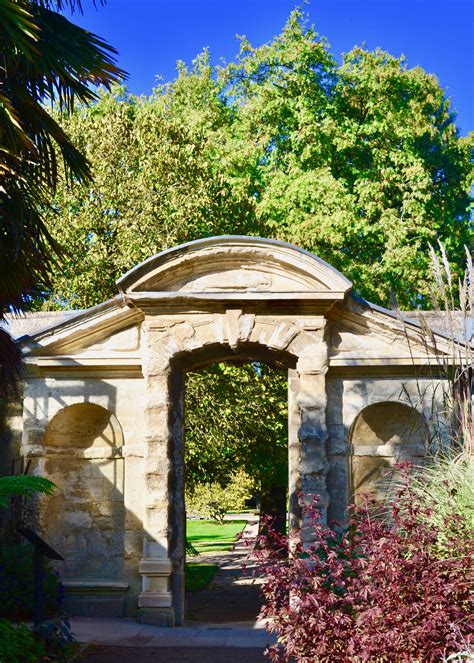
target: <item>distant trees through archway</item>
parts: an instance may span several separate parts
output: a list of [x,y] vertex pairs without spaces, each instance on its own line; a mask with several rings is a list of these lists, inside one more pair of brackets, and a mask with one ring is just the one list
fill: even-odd
[[213,364],[197,372],[188,373],[186,383],[185,408],[185,480],[187,497],[190,502],[199,484],[211,484],[221,487],[223,495],[235,489],[237,498],[242,496],[241,489],[248,490],[248,496],[258,499],[261,513],[273,516],[280,527],[285,527],[288,486],[288,441],[287,380],[286,372],[260,362],[223,362]]

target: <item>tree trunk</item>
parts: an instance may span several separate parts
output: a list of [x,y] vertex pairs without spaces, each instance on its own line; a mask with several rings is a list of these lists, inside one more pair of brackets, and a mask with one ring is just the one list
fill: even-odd
[[286,533],[286,516],[287,490],[285,486],[272,485],[262,486],[260,510],[260,524],[259,529],[262,534],[266,528],[263,522],[263,516],[270,516],[272,519],[272,528],[281,533]]

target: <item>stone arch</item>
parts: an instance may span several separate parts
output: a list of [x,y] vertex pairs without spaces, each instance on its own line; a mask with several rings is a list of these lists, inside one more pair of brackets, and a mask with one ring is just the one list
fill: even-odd
[[367,406],[356,416],[350,430],[351,458],[351,495],[358,502],[362,493],[372,493],[378,500],[384,496],[384,489],[394,466],[398,462],[405,460],[421,462],[425,453],[427,434],[426,424],[421,414],[414,408],[406,404],[395,401],[382,401]]
[[[324,337],[326,326],[323,317],[308,317],[300,322],[297,318],[270,313],[243,313],[242,309],[228,308],[222,312],[157,320],[152,314],[146,319],[142,328],[147,351],[144,369],[148,398],[145,414],[147,433],[145,464],[145,483],[144,518],[146,536],[143,559],[139,567],[143,582],[143,590],[139,597],[140,618],[149,621],[182,623],[184,618],[184,482],[183,459],[184,426],[183,397],[183,374],[186,370],[226,360],[264,361],[289,371],[288,409],[289,415],[288,439],[289,459],[290,527],[301,526],[297,496],[299,491],[320,496],[321,509],[324,513],[328,505],[325,413],[326,399],[324,374],[327,370],[328,349]],[[310,529],[303,528],[304,536],[311,536]]]
[[115,415],[104,407],[88,402],[65,406],[53,416],[46,428],[44,438],[44,473],[55,481],[56,488],[52,496],[45,498],[41,511],[41,525],[52,545],[61,551],[65,561],[60,563],[62,577],[66,580],[72,578],[112,580],[119,576],[123,562],[124,482],[124,471],[121,450],[124,440],[121,426]]
[[241,343],[234,349],[216,342],[210,345],[205,345],[190,351],[177,352],[173,357],[171,362],[171,366],[186,371],[199,369],[217,362],[224,362],[228,361],[245,362],[260,361],[273,367],[281,369],[296,368],[298,357],[287,350],[277,350],[259,343]]
[[[142,579],[142,591],[138,598],[140,619],[154,623],[182,623],[184,611],[183,560],[183,535],[179,534],[180,520],[184,518],[182,457],[183,419],[183,373],[189,366],[210,364],[220,360],[260,360],[289,369],[289,440],[290,466],[289,479],[290,495],[298,490],[320,496],[321,511],[325,515],[329,500],[326,478],[328,472],[325,374],[328,370],[327,313],[338,302],[342,302],[351,288],[350,282],[335,269],[316,256],[284,242],[253,237],[223,236],[193,241],[163,252],[135,267],[116,282],[128,305],[142,311],[142,367],[145,384],[144,490],[143,495],[144,553],[139,568]],[[302,537],[311,537],[310,528],[301,527]],[[293,528],[302,523],[294,519],[290,518]]]
[[[196,370],[220,361],[261,361],[277,368],[288,370],[289,375],[295,373],[298,357],[286,349],[275,349],[263,343],[237,339],[231,346],[228,338],[223,341],[222,337],[207,337],[207,341],[196,347],[178,350],[174,353],[170,361],[170,390],[172,406],[171,421],[172,496],[169,517],[169,554],[172,566],[171,587],[175,617],[180,623],[184,617],[184,590],[185,532],[184,477],[184,400],[185,372]],[[288,454],[289,458],[288,487],[290,498],[290,518],[299,518],[299,508],[296,494],[301,488],[299,468],[299,461],[301,453],[301,445],[297,435],[292,435],[288,430]],[[289,398],[289,418],[292,418],[291,403]]]

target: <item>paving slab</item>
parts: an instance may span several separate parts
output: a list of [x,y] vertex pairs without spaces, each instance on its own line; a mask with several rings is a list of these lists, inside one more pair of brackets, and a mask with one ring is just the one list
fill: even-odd
[[79,663],[129,663],[133,661],[140,663],[268,663],[268,658],[264,656],[262,648],[187,648],[177,647],[173,649],[147,648],[138,650],[133,647],[98,647],[85,652]]
[[178,646],[182,648],[253,648],[264,649],[267,644],[275,642],[275,636],[267,632],[262,623],[239,625],[202,624],[201,626],[188,626],[171,628],[140,624],[131,619],[125,618],[120,619],[75,617],[71,621],[72,632],[78,641],[85,644],[92,644],[100,646],[129,647],[140,649],[152,647],[163,648],[172,648]]

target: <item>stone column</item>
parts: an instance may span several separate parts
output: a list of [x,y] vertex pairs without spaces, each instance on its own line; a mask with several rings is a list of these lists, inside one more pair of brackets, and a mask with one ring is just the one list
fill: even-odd
[[170,582],[172,567],[168,552],[169,516],[169,495],[172,466],[171,460],[172,434],[171,426],[172,408],[172,400],[170,390],[170,379],[171,373],[168,350],[162,331],[154,326],[153,319],[143,324],[145,351],[143,370],[146,383],[145,426],[145,447],[143,465],[143,527],[144,533],[143,556],[139,563],[139,571],[142,577],[142,590],[138,599],[138,620],[143,623],[172,626],[175,622]]
[[[299,389],[297,397],[300,418],[298,435],[300,443],[301,455],[300,467],[301,479],[301,490],[305,497],[306,503],[310,502],[313,495],[317,494],[323,522],[327,521],[327,510],[329,502],[327,483],[328,462],[327,457],[327,441],[326,408],[327,404],[325,375],[328,367],[328,347],[321,334],[321,340],[306,347],[297,362],[297,370],[299,377]],[[310,542],[312,538],[311,528],[307,527],[308,523],[303,522],[302,531],[302,541]]]
[[289,475],[288,479],[289,501],[288,528],[290,533],[301,528],[301,510],[299,504],[299,495],[301,492],[301,474],[300,470],[301,456],[301,448],[299,436],[300,424],[300,413],[297,400],[300,387],[300,382],[298,372],[294,369],[288,369],[288,467]]
[[184,375],[182,369],[174,366],[171,376],[171,394],[173,406],[171,420],[171,427],[173,439],[172,450],[172,466],[170,492],[170,512],[169,535],[170,556],[172,567],[171,588],[176,627],[182,625],[185,618],[185,564],[186,554],[185,547],[186,525],[186,517],[184,497],[184,410]]

